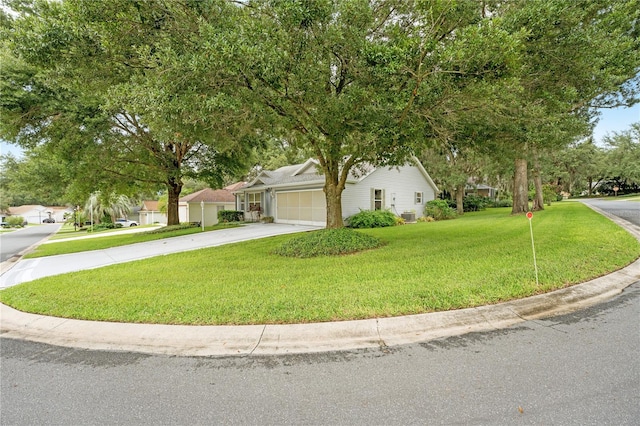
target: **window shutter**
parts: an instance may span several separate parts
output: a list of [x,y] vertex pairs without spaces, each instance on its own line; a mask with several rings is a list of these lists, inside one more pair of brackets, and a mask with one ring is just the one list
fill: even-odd
[[375,188],[371,188],[370,191],[370,197],[371,203],[370,210],[375,210]]

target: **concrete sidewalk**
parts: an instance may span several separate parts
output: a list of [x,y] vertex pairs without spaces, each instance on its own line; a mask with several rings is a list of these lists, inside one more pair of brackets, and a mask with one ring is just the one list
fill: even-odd
[[[390,318],[377,318],[365,320],[306,324],[229,326],[197,326],[130,324],[64,319],[24,313],[0,304],[0,331],[3,337],[29,340],[56,345],[98,350],[126,351],[183,356],[229,356],[270,355],[376,348],[421,342],[443,337],[504,328],[525,321],[567,313],[599,303],[621,293],[627,286],[640,282],[640,259],[623,269],[588,282],[550,293],[496,305],[452,311]],[[231,239],[238,242],[243,234],[248,240],[268,232],[272,225],[256,225],[246,228],[247,233],[237,232]],[[613,219],[640,239],[640,233],[626,221]],[[183,247],[194,248],[195,241],[186,240]],[[131,257],[142,258],[136,249],[131,249]],[[302,231],[302,227],[290,227],[292,233]],[[209,242],[207,246],[224,244]],[[285,228],[277,233],[288,233]]]

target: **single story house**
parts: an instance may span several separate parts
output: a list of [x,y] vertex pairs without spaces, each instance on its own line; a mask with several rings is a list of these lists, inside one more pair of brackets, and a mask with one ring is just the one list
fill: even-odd
[[196,222],[200,223],[204,222],[204,226],[210,226],[218,223],[218,212],[222,210],[235,210],[236,206],[235,202],[235,198],[231,190],[236,188],[245,184],[243,181],[241,184],[235,184],[222,189],[214,190],[210,188],[206,188],[188,195],[180,198],[178,207],[179,211],[179,220],[181,223],[188,222],[194,223]]
[[496,199],[498,191],[497,188],[489,186],[485,184],[476,184],[471,182],[466,185],[465,190],[465,195],[472,195],[472,194],[493,199]]
[[[282,167],[273,171],[262,171],[254,180],[235,191],[236,201],[236,209],[244,212],[246,220],[257,220],[265,216],[272,216],[275,222],[280,223],[326,226],[326,199],[323,190],[325,179],[315,159],[309,159],[305,163]],[[416,157],[403,166],[385,167],[364,166],[351,171],[342,195],[342,210],[344,219],[363,210],[383,210],[387,209],[400,216],[404,213],[414,214],[416,219],[423,216],[426,202],[435,199],[438,189],[429,175]]]
[[146,225],[153,224],[157,223],[167,225],[167,218],[166,214],[161,212],[158,206],[159,202],[151,200],[144,200],[142,204],[141,208],[138,213],[138,223],[141,225]]
[[9,207],[7,212],[8,216],[21,216],[27,222],[31,224],[42,224],[44,219],[54,219],[57,223],[61,223],[65,221],[65,214],[73,212],[72,208],[57,206],[27,205],[23,205],[23,206]]

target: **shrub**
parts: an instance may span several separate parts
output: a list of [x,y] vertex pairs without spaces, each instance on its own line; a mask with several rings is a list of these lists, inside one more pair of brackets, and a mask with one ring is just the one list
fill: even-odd
[[9,227],[23,227],[25,222],[23,217],[21,216],[10,216],[6,218],[6,222]]
[[463,211],[465,212],[478,211],[485,210],[487,206],[491,204],[491,200],[489,198],[477,195],[467,195],[463,200]]
[[396,216],[391,212],[387,210],[362,210],[358,213],[351,216],[347,219],[348,226],[352,228],[373,228],[393,226],[396,225]]
[[452,219],[456,217],[457,215],[456,211],[451,207],[446,200],[442,200],[436,199],[426,203],[425,214],[432,217],[436,220],[443,220]]
[[290,257],[307,258],[321,256],[331,256],[355,253],[361,251],[376,248],[384,245],[379,239],[347,228],[339,229],[326,229],[302,234],[293,238],[274,250],[273,253],[282,256]]
[[244,218],[244,214],[242,211],[228,210],[222,210],[217,213],[218,221],[223,223],[230,222],[241,222]]
[[263,216],[260,220],[264,223],[273,223],[274,221],[274,217],[270,216]]
[[417,222],[434,222],[435,220],[433,217],[429,216],[422,216],[417,219]]
[[502,207],[512,207],[513,205],[512,199],[508,198],[510,199],[499,199],[492,202],[492,207],[497,207],[495,208]]
[[112,223],[103,223],[105,222],[98,224],[93,226],[93,232],[104,231],[104,230],[113,229],[117,226]]
[[178,225],[173,225],[161,227],[150,231],[146,231],[145,234],[160,234],[175,231],[194,228],[195,226],[191,224],[180,224]]

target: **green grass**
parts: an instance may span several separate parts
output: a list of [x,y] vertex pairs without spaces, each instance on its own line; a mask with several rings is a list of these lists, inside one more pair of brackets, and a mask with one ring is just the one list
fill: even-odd
[[640,255],[640,243],[613,223],[579,203],[558,203],[534,215],[533,224],[540,280],[539,287],[535,282],[528,220],[523,216],[511,216],[508,209],[495,209],[467,214],[455,220],[358,231],[377,237],[385,243],[384,247],[350,255],[303,259],[282,257],[272,254],[274,248],[295,237],[288,235],[183,253],[42,279],[3,290],[0,294],[0,301],[21,310],[62,317],[129,322],[182,324],[243,324],[311,322],[392,316],[464,308],[524,297],[581,282],[624,267]]
[[[201,228],[197,227],[191,227],[184,229],[173,230],[153,227],[146,232],[142,232],[99,237],[66,241],[64,239],[41,245],[36,248],[36,250],[26,255],[25,258],[33,258],[103,249],[143,242],[145,242],[202,232]],[[213,226],[205,227],[205,231],[211,231],[219,229],[226,229],[239,226],[238,224],[218,224]],[[83,235],[93,235],[90,233]]]

